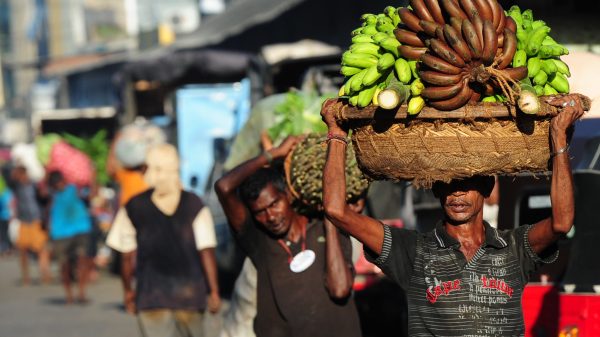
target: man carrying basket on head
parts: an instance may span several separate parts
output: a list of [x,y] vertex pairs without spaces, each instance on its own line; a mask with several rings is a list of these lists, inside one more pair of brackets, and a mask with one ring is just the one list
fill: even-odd
[[432,191],[440,200],[445,216],[432,232],[424,233],[386,226],[377,220],[352,211],[345,202],[344,156],[347,144],[347,131],[336,122],[331,100],[324,103],[321,114],[329,129],[328,140],[328,155],[323,177],[323,194],[326,216],[335,225],[360,240],[365,246],[365,255],[407,291],[409,319],[408,336],[523,336],[525,331],[521,306],[521,295],[530,276],[541,264],[554,262],[558,254],[556,241],[571,229],[574,217],[574,204],[573,183],[568,156],[567,131],[584,112],[579,95],[567,95],[549,102],[563,110],[551,120],[552,171],[551,192],[552,216],[535,224],[504,231],[496,230],[483,220],[484,198],[490,194],[494,185],[494,177],[476,176],[462,180],[453,180],[449,183],[435,182]]
[[287,336],[342,336],[349,337],[360,336],[359,318],[351,295],[353,276],[351,261],[351,244],[348,236],[341,233],[332,225],[317,218],[311,218],[296,211],[292,205],[292,197],[282,172],[272,167],[273,161],[285,158],[300,139],[291,135],[278,146],[237,166],[218,180],[215,184],[215,188],[237,242],[248,255],[257,270],[257,311],[253,326],[257,336]]

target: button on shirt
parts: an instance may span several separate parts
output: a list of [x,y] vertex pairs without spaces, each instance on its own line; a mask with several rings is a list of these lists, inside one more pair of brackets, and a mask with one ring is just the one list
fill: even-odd
[[521,306],[521,298],[523,289],[530,277],[541,264],[553,262],[558,257],[558,252],[554,246],[548,257],[542,258],[535,253],[529,244],[528,235],[531,226],[523,226],[513,230],[498,231],[485,222],[485,241],[469,262],[460,250],[460,243],[448,234],[440,221],[433,231],[422,234],[409,230],[384,226],[384,240],[381,254],[377,257],[367,251],[366,256],[407,291],[409,320],[408,335],[416,336],[524,336],[524,325]]

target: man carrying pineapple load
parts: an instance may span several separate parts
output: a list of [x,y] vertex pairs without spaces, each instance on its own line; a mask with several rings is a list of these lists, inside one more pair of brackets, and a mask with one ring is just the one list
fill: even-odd
[[409,317],[408,336],[523,336],[525,332],[521,304],[521,294],[530,276],[541,264],[554,262],[558,254],[556,240],[571,229],[574,217],[574,205],[573,184],[568,155],[567,131],[584,112],[579,95],[568,95],[549,102],[555,106],[562,107],[562,111],[551,120],[552,171],[551,192],[552,216],[537,223],[505,231],[496,230],[483,221],[483,200],[491,193],[495,178],[479,176],[447,183],[435,182],[432,190],[439,199],[446,216],[433,231],[425,233],[389,227],[372,218],[353,212],[345,203],[344,157],[347,144],[347,131],[336,122],[331,106],[332,101],[324,102],[322,115],[329,128],[328,141],[328,155],[323,177],[323,193],[326,216],[334,225],[355,237],[364,244],[366,256],[407,291]]
[[253,325],[257,336],[263,337],[268,336],[289,337],[296,336],[327,337],[332,336],[357,337],[361,335],[357,312],[353,301],[350,295],[353,281],[351,257],[351,245],[349,237],[340,233],[332,224],[317,218],[311,219],[295,211],[291,204],[292,196],[288,189],[282,172],[274,168],[274,160],[283,159],[300,139],[289,136],[280,146],[271,149],[237,166],[216,182],[215,189],[238,243],[251,259],[257,270],[257,314]]

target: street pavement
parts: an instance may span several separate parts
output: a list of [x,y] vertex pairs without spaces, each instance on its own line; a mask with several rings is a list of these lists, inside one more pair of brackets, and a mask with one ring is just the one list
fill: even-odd
[[[133,337],[139,335],[135,317],[124,312],[122,305],[122,293],[120,279],[102,270],[98,279],[89,285],[88,292],[89,303],[84,305],[65,305],[64,296],[64,291],[60,283],[56,281],[49,285],[42,285],[38,283],[38,275],[36,265],[31,260],[30,268],[33,279],[33,284],[28,286],[19,285],[19,275],[18,260],[16,256],[0,258],[0,337]],[[221,322],[219,315],[207,315],[205,321],[206,337],[217,337]],[[57,266],[53,263],[53,274],[57,280]]]

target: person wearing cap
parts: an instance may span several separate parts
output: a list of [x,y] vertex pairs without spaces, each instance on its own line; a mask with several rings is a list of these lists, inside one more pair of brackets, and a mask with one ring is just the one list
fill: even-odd
[[335,226],[349,233],[365,245],[365,255],[406,291],[408,306],[408,336],[523,336],[525,330],[521,305],[523,290],[531,275],[543,264],[554,262],[558,253],[556,241],[572,228],[574,216],[573,181],[569,163],[567,138],[568,130],[584,112],[579,95],[567,95],[549,102],[563,110],[550,121],[552,171],[551,190],[552,216],[534,224],[529,224],[510,230],[497,230],[484,221],[482,211],[485,197],[489,196],[494,186],[494,177],[477,176],[461,180],[453,180],[449,183],[435,182],[432,191],[440,201],[445,216],[432,231],[425,233],[386,226],[379,221],[351,210],[345,203],[345,183],[344,170],[347,130],[337,124],[330,100],[322,106],[322,116],[329,128],[327,161],[324,169],[323,192],[325,215]]

